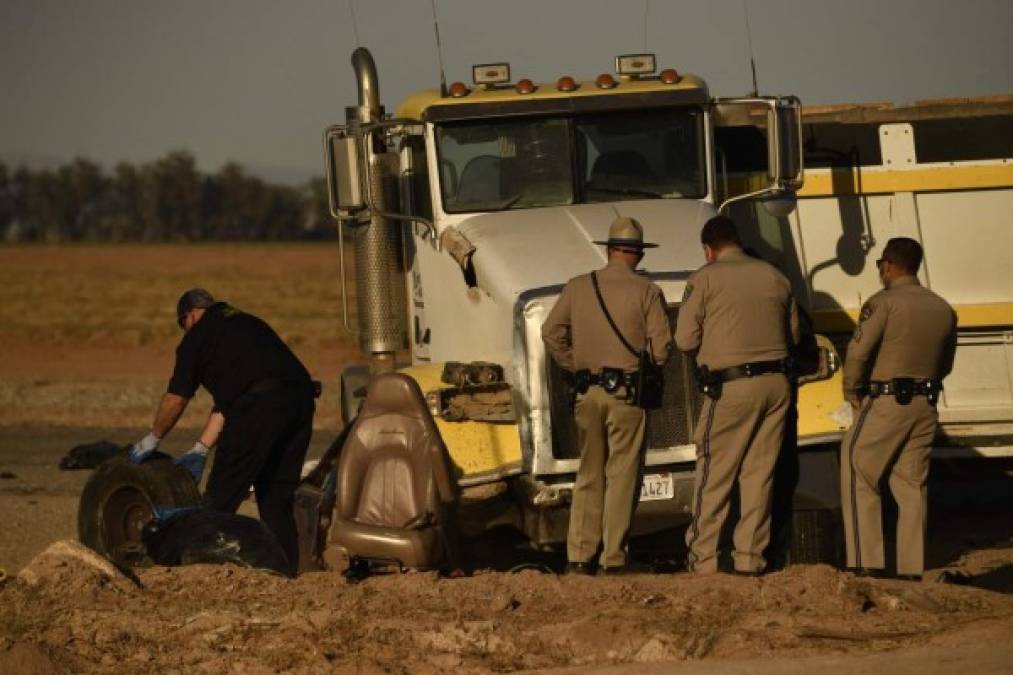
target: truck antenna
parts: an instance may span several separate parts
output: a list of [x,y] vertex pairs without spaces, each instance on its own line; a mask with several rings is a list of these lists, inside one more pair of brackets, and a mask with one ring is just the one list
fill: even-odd
[[753,88],[751,94],[754,97],[758,96],[758,90],[756,68],[752,42],[748,8],[747,4],[747,0],[742,0],[749,54]]
[[649,0],[644,0],[644,13],[643,36],[643,41],[644,43],[643,48],[646,53],[648,46],[648,26],[649,4]]
[[437,13],[435,0],[431,0],[431,5],[433,18],[435,39],[437,51],[440,73],[440,89],[441,97],[446,97],[448,93],[445,74],[439,30]]
[[354,0],[348,0],[348,6],[351,18],[356,47],[361,47],[358,29],[356,13],[355,14]]

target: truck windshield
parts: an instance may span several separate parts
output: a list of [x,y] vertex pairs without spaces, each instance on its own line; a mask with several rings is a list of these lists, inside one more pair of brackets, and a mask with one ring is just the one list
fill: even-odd
[[437,128],[441,187],[444,209],[448,213],[502,210],[636,199],[699,198],[706,194],[702,112],[698,109],[663,109],[599,113],[569,117],[489,119],[444,123]]

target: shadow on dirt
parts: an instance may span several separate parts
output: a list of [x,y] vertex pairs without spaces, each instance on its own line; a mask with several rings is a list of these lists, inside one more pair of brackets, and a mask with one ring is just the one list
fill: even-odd
[[[981,459],[934,460],[931,466],[928,489],[929,512],[926,542],[926,569],[946,568],[958,570],[973,586],[1007,594],[1013,593],[1013,568],[1007,565],[995,569],[988,566],[988,549],[1009,547],[1013,540],[1013,459]],[[884,492],[884,534],[887,546],[887,567],[894,570],[896,507],[887,488]]]
[[483,569],[501,572],[512,572],[527,569],[535,569],[550,573],[561,573],[565,567],[565,552],[561,549],[553,549],[544,551],[533,548],[527,538],[515,528],[505,525],[494,528],[477,536],[463,539],[462,545],[468,566],[476,570]]
[[[926,541],[926,569],[950,569],[957,581],[995,592],[1013,594],[1013,566],[1005,563],[995,567],[990,564],[989,549],[1009,548],[1013,542],[1013,464],[1013,460],[960,460],[933,461],[929,486],[929,520]],[[478,536],[465,538],[464,545],[470,568],[504,572],[532,569],[558,573],[566,568],[565,546],[541,550],[534,549],[525,537],[511,526],[500,526]],[[651,566],[664,571],[681,571],[685,569],[685,526],[631,538],[630,557],[635,563]],[[890,497],[888,489],[883,489],[885,533],[888,571],[895,571],[895,539],[896,505]]]
[[972,577],[971,585],[980,588],[996,592],[1008,594],[1013,593],[1013,565],[1009,564],[1005,564],[988,572]]
[[[566,567],[566,557],[565,544],[540,550],[531,546],[529,540],[517,530],[509,526],[500,526],[478,536],[463,539],[463,546],[469,566],[475,570],[490,570],[500,572],[515,572],[528,569],[533,569],[549,573],[562,573]],[[635,564],[653,568],[660,572],[684,571],[685,554],[684,540],[686,527],[680,527],[632,538],[629,546],[630,558]]]

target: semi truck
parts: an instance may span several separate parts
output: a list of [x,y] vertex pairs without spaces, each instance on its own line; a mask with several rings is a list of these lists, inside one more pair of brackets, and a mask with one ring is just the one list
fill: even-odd
[[[632,216],[643,224],[646,238],[659,244],[645,259],[640,271],[663,289],[673,327],[688,276],[704,262],[698,235],[705,220],[738,204],[755,204],[772,218],[781,220],[795,207],[797,191],[804,186],[801,105],[795,96],[712,97],[701,77],[657,66],[654,54],[616,55],[613,70],[584,81],[564,72],[548,83],[513,77],[508,63],[474,65],[471,80],[409,95],[392,115],[380,103],[377,72],[370,51],[358,47],[351,57],[358,88],[358,105],[347,107],[345,123],[325,130],[324,143],[331,211],[340,224],[342,319],[369,361],[344,368],[341,377],[343,419],[353,419],[371,375],[396,369],[416,380],[450,455],[458,484],[466,490],[507,495],[512,506],[505,517],[538,546],[552,546],[565,540],[569,499],[580,457],[566,374],[546,356],[539,329],[566,281],[605,264],[605,250],[592,242],[603,239],[616,216]],[[691,356],[675,353],[665,365],[666,389],[662,408],[648,412],[645,468],[633,532],[648,532],[689,522],[696,446],[691,442],[701,401]],[[800,513],[831,515],[805,520],[799,534],[814,541],[836,540],[832,514],[839,504],[835,443],[844,429],[838,351],[830,340],[818,335],[816,356],[800,379],[799,420],[802,478],[795,500]]]

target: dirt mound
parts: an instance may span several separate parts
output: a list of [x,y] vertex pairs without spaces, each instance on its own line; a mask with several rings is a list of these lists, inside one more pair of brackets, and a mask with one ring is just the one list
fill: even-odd
[[18,627],[10,639],[61,651],[60,661],[73,669],[118,668],[143,671],[228,673],[233,672],[480,672],[733,658],[879,652],[906,646],[973,641],[976,634],[995,637],[1013,630],[1013,598],[975,588],[860,579],[824,566],[798,566],[760,579],[720,576],[697,578],[682,574],[597,578],[544,574],[529,570],[514,574],[486,572],[451,581],[426,573],[373,577],[355,585],[332,573],[313,573],[291,580],[232,566],[198,566],[140,570],[142,589],[122,594],[94,584],[81,567],[79,581],[61,577],[67,588],[51,583],[14,583],[0,590],[0,637],[8,626]]
[[46,651],[36,645],[28,643],[16,643],[6,650],[0,650],[0,672],[22,675],[60,675],[64,670],[58,667],[50,658]]
[[78,594],[107,588],[130,594],[136,590],[134,583],[106,559],[78,542],[69,540],[62,540],[54,543],[33,559],[18,575],[17,580],[28,586],[45,586],[57,589],[61,593]]

